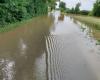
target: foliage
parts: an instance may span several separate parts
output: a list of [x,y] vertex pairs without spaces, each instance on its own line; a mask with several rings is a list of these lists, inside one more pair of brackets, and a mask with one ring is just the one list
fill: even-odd
[[100,16],[100,0],[97,0],[95,4],[94,5],[93,11],[92,12],[94,16]]
[[90,11],[86,10],[82,10],[81,9],[80,14],[85,15],[89,15]]
[[74,11],[76,15],[77,14],[81,11],[80,10],[81,3],[77,3]]
[[48,4],[48,6],[52,12],[53,9],[54,11],[56,4],[57,6],[56,1],[61,1],[59,0],[47,0]]
[[91,10],[88,15],[89,16],[93,16],[93,14]]
[[61,11],[64,11],[66,8],[66,3],[61,1],[59,4],[59,7]]
[[98,31],[100,31],[100,19],[96,17],[88,16],[76,15],[77,16],[73,15],[75,16],[71,16],[77,20],[78,20],[82,22],[89,25],[94,28]]
[[71,8],[70,13],[75,13],[75,10],[72,6],[72,10]]
[[66,12],[69,13],[76,14],[80,14],[81,13],[80,9],[81,3],[77,3],[74,9],[74,7],[70,8],[72,9],[66,8]]
[[12,23],[24,20],[25,19],[26,19],[39,15],[47,14],[48,11],[47,0],[0,0],[0,25],[3,25]]
[[68,8],[66,8],[66,13],[70,13],[70,9]]

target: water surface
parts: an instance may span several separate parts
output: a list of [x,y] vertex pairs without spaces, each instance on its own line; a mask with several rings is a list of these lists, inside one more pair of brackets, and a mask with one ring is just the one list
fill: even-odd
[[[48,16],[43,16],[33,20],[26,24],[22,25],[16,29],[15,30],[0,34],[0,80],[99,80],[100,72],[100,46],[96,44],[96,40],[100,38],[100,36],[98,36],[94,35],[93,30],[84,24],[75,20],[68,16],[63,15],[58,12],[54,12]],[[100,32],[96,33],[100,35]]]

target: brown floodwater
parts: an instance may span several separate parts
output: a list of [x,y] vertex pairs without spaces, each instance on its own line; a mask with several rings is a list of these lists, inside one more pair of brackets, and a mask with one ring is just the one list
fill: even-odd
[[13,30],[8,32],[0,33],[0,80],[100,80],[100,45],[97,45],[97,42],[100,38],[100,31],[97,31],[86,25],[68,16],[66,16],[62,14],[58,11],[51,13],[47,16],[44,16],[36,18],[24,24],[22,24],[17,28]]

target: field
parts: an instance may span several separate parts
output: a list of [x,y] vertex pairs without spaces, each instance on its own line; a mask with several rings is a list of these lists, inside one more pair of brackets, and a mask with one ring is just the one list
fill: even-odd
[[98,30],[100,30],[100,18],[88,16],[77,15],[73,15],[73,19],[74,18],[78,20],[83,22],[92,26]]

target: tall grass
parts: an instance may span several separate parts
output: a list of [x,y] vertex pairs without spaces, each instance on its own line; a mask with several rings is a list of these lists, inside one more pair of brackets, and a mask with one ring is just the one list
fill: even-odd
[[75,15],[73,15],[73,19],[74,18],[77,20],[81,21],[86,24],[90,25],[96,29],[96,30],[100,30],[100,18],[88,16]]

